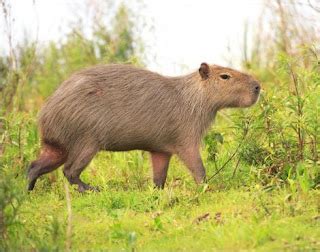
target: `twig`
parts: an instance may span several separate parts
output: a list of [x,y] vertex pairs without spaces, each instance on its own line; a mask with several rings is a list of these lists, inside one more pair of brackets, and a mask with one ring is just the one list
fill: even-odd
[[[221,172],[226,166],[233,158],[238,152],[240,148],[244,142],[245,139],[248,134],[249,130],[249,128],[248,128],[251,122],[251,118],[252,119],[251,117],[248,122],[246,127],[245,127],[243,136],[239,144],[236,149],[233,153],[223,165],[218,169],[216,171],[212,176],[205,180],[208,182]],[[235,168],[236,171],[238,164],[239,166],[240,159],[240,157]],[[233,175],[235,174],[235,170],[234,173]]]
[[304,159],[304,139],[300,121],[303,116],[303,102],[301,102],[302,97],[299,91],[299,82],[298,78],[293,69],[293,66],[290,64],[288,65],[291,77],[294,85],[295,91],[295,95],[297,98],[297,105],[296,103],[297,108],[297,112],[299,120],[297,123],[297,130],[296,130],[298,137],[299,157],[300,161]]
[[234,178],[235,175],[237,170],[240,163],[240,156],[237,161],[236,165],[233,172],[232,178]]
[[320,12],[320,7],[318,7],[312,4],[310,0],[308,0],[309,7],[313,9],[314,11],[319,12]]
[[66,181],[64,181],[65,193],[66,197],[67,211],[67,220],[66,237],[66,251],[70,251],[71,250],[72,242],[72,215],[71,200],[70,193],[68,185]]
[[11,6],[4,0],[0,0],[0,2],[3,14],[4,14],[5,30],[5,31],[7,35],[9,50],[9,62],[10,70],[11,70],[15,71],[17,68],[17,63],[15,50],[13,47],[13,38],[12,34],[13,26],[12,28],[13,19],[11,15]]
[[22,151],[21,136],[21,124],[19,124],[18,131],[18,140],[19,154],[19,159],[21,160],[23,156]]
[[206,180],[208,182],[223,170],[225,167],[233,158],[237,153],[243,142],[243,140],[238,146],[234,152],[224,164],[210,177]]

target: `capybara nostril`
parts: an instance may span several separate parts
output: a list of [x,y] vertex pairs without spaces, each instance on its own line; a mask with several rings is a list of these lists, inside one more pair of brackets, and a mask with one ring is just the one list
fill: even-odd
[[261,88],[259,84],[258,83],[254,85],[254,91],[257,95],[259,93]]

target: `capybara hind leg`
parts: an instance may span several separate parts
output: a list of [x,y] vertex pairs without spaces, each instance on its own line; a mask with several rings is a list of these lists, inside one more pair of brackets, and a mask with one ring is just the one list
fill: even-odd
[[60,166],[65,162],[66,154],[63,150],[48,144],[46,144],[42,147],[41,152],[39,158],[31,163],[28,170],[28,177],[29,181],[28,190],[33,190],[33,189],[38,178],[42,175],[50,172],[56,169]]
[[71,185],[73,184],[77,184],[79,192],[83,192],[87,190],[99,191],[98,190],[98,188],[96,188],[85,183],[80,179],[80,175],[81,173],[86,167],[90,162],[97,152],[97,148],[87,148],[85,147],[80,150],[78,154],[77,155],[74,151],[73,154],[73,158],[68,159],[64,167],[64,171],[63,171],[65,176],[68,180]]
[[151,158],[153,170],[153,180],[156,187],[160,188],[164,188],[164,187],[166,180],[169,163],[171,155],[172,154],[167,153],[153,152],[151,152]]
[[197,184],[201,183],[205,181],[206,174],[199,151],[198,147],[190,147],[180,151],[177,153],[179,157],[184,163],[190,171],[193,176]]

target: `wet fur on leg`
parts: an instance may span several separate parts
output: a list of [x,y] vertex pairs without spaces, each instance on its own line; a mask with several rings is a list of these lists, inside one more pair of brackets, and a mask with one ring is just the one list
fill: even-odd
[[60,147],[54,144],[44,143],[42,148],[38,159],[32,162],[28,169],[27,176],[29,181],[28,190],[33,190],[37,180],[39,177],[56,169],[64,163],[66,159],[66,152]]

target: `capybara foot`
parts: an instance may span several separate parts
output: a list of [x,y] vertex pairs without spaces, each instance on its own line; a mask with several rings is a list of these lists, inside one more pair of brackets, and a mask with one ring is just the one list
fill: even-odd
[[93,186],[83,183],[81,184],[79,184],[78,187],[78,191],[81,193],[83,193],[87,191],[100,192],[100,191],[99,187]]
[[33,190],[37,179],[36,178],[31,180],[30,181],[28,185],[28,191],[32,191]]
[[29,182],[28,187],[28,191],[29,191],[33,190],[36,183],[38,177],[39,177],[36,170],[35,170],[33,165],[31,165],[28,169],[27,173],[27,177]]
[[154,189],[159,189],[160,190],[164,189],[165,185],[163,184],[159,184],[155,183],[154,185]]

